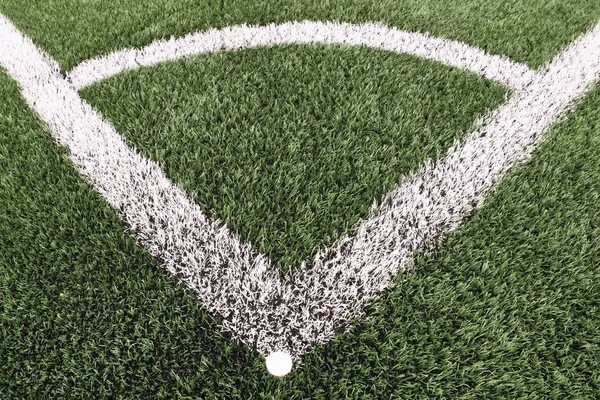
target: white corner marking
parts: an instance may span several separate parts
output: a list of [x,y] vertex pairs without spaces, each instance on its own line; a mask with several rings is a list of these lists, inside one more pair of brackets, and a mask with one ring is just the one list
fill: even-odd
[[[577,99],[584,95],[600,77],[600,24],[579,38],[545,67],[536,73],[503,57],[492,56],[464,44],[371,24],[360,25],[313,22],[290,23],[263,27],[239,26],[188,35],[183,38],[156,42],[142,49],[123,50],[80,64],[64,79],[57,64],[41,51],[0,13],[0,64],[19,83],[23,97],[47,125],[57,142],[69,148],[72,160],[82,174],[137,233],[136,239],[165,265],[170,273],[179,277],[208,309],[221,315],[223,328],[264,355],[281,350],[297,358],[314,345],[332,340],[336,326],[360,315],[364,303],[390,285],[392,277],[402,270],[416,252],[458,226],[465,214],[483,201],[487,192],[516,163],[527,160],[543,135]],[[331,248],[318,254],[311,269],[301,266],[280,279],[265,256],[256,252],[250,244],[240,242],[222,223],[207,218],[186,193],[169,180],[157,164],[141,156],[128,147],[113,126],[79,96],[77,89],[125,70],[205,52],[240,49],[251,46],[306,42],[356,44],[420,56],[476,72],[485,77],[502,82],[515,90],[514,96],[486,118],[434,165],[429,163],[389,195],[373,217],[361,223],[351,237],[345,237]]]

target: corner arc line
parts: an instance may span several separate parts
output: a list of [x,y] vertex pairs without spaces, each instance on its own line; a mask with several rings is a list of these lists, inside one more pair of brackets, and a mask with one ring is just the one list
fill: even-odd
[[283,44],[303,44],[312,43],[357,45],[402,54],[412,55],[470,71],[488,79],[496,81],[518,91],[531,82],[537,74],[527,66],[513,61],[509,57],[490,54],[481,49],[456,41],[434,37],[424,33],[406,31],[372,22],[359,24],[332,22],[303,21],[259,26],[237,25],[193,33],[177,38],[161,39],[141,48],[127,48],[84,61],[67,73],[67,80],[78,90],[102,80],[128,70],[201,54]]

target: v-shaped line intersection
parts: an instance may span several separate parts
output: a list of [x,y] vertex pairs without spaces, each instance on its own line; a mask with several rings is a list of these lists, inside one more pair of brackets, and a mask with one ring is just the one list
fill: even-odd
[[[285,351],[297,359],[312,346],[332,339],[338,326],[360,315],[364,303],[389,286],[393,277],[404,268],[416,252],[458,226],[465,215],[482,202],[490,189],[516,163],[526,161],[544,134],[578,98],[582,97],[600,77],[600,23],[576,40],[550,63],[536,72],[504,57],[491,55],[462,43],[373,24],[347,24],[306,21],[259,27],[237,26],[192,34],[182,38],[157,41],[141,49],[127,49],[84,62],[63,77],[57,63],[40,50],[0,13],[0,64],[18,83],[24,98],[46,124],[57,142],[69,148],[71,158],[81,173],[136,232],[136,239],[192,290],[203,305],[221,316],[223,328],[264,355],[276,351]],[[427,58],[472,71],[505,84],[515,90],[512,98],[476,124],[465,140],[452,146],[444,157],[434,164],[428,163],[391,193],[371,218],[360,223],[353,234],[317,255],[311,269],[301,266],[280,278],[267,258],[236,238],[221,222],[209,219],[184,191],[170,181],[158,165],[130,149],[116,129],[78,95],[77,89],[129,69],[202,53],[284,43],[304,43],[308,42],[362,45]]]

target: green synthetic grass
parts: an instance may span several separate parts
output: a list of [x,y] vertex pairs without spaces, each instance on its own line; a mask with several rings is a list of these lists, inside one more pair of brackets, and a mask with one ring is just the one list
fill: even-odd
[[28,0],[25,7],[22,0],[0,0],[0,11],[12,18],[18,26],[58,60],[63,68],[68,69],[85,59],[112,50],[128,46],[140,46],[158,38],[186,34],[192,31],[235,24],[261,24],[306,19],[354,22],[379,21],[404,29],[430,32],[435,35],[467,42],[498,54],[505,54],[517,61],[524,62],[536,67],[552,58],[558,50],[571,42],[574,37],[589,27],[600,17],[600,2],[593,0],[566,1],[562,0],[384,0],[380,1],[362,0],[145,0]]
[[[129,393],[149,390],[159,394],[161,388],[155,383],[170,381],[174,384],[189,374],[210,376],[217,360],[240,360],[238,364],[224,365],[230,377],[255,365],[253,374],[261,373],[261,361],[250,353],[247,348],[224,339],[213,319],[158,266],[147,251],[137,246],[114,211],[82,179],[74,169],[64,149],[58,148],[19,96],[15,84],[2,73],[0,77],[0,168],[0,331],[0,398],[56,398],[70,394],[77,398],[84,394],[106,394],[113,390],[121,390],[137,381],[140,386]],[[213,375],[213,380],[225,386],[230,378],[220,378],[222,370]],[[123,398],[132,398],[125,392],[121,392]],[[165,398],[173,397],[166,391]]]
[[303,399],[307,398],[592,398],[600,393],[600,266],[597,256],[600,252],[600,158],[598,152],[600,141],[600,89],[596,91],[549,135],[530,163],[511,173],[473,218],[455,231],[433,257],[420,257],[411,276],[372,305],[368,318],[330,344],[314,349],[291,375],[281,381],[268,376],[259,357],[222,336],[212,319],[181,290],[124,231],[116,215],[77,175],[63,151],[57,148],[18,96],[15,85],[2,75],[0,114],[0,169],[0,248],[0,394],[3,398],[110,397]]
[[[209,315],[132,239],[114,211],[82,179],[19,96],[16,85],[0,71],[0,399],[40,398],[365,399],[412,398],[600,398],[600,116],[600,87],[550,133],[530,163],[513,171],[479,211],[430,256],[419,256],[410,275],[397,277],[395,287],[371,305],[367,318],[329,344],[315,348],[287,378],[279,380],[267,375],[262,358],[218,331],[218,316]],[[391,2],[343,1],[215,2],[154,0],[106,1],[32,1],[0,0],[0,8],[67,69],[82,60],[120,47],[145,44],[160,37],[234,23],[262,23],[307,18],[352,21],[376,20],[460,40],[538,67],[600,17],[600,3],[594,0],[564,1],[417,1]],[[178,118],[192,114],[190,101],[199,100],[175,83],[205,84],[192,72],[211,71],[218,77],[218,65],[232,68],[231,59],[251,60],[252,51],[175,63],[118,77],[85,92],[118,121],[117,109],[92,95],[98,91],[112,92],[116,102],[126,100],[131,113],[152,102],[134,104],[135,93],[119,93],[115,81],[138,87],[147,100],[189,101],[166,126],[189,126]],[[396,71],[431,70],[430,77],[455,76],[452,92],[437,93],[441,86],[411,86],[438,112],[449,112],[444,119],[427,121],[445,133],[446,141],[500,93],[485,82],[431,63],[373,54]],[[318,47],[306,51],[294,46],[270,51],[315,71],[320,71],[306,55],[319,55]],[[366,53],[344,54],[339,49],[330,51],[346,62],[315,81],[315,86],[333,84],[341,69],[360,68],[352,59]],[[246,78],[262,85],[265,93],[301,82],[266,81],[266,67],[258,65]],[[374,71],[362,71],[360,76],[378,85],[392,72],[372,65]],[[361,90],[360,102],[373,97],[352,78],[335,89]],[[243,90],[244,66],[239,66],[227,90]],[[158,71],[186,72],[185,76],[158,85]],[[455,115],[426,97],[435,95],[449,107],[457,107]],[[303,113],[290,113],[286,123],[299,125]],[[157,85],[158,91],[139,86],[138,78]],[[289,78],[284,65],[272,73]],[[407,99],[413,107],[420,99]],[[272,123],[270,133],[280,134]],[[309,105],[304,96],[297,103]]]
[[150,158],[159,161],[168,176],[183,187],[210,214],[222,219],[230,229],[285,269],[312,261],[317,250],[327,247],[355,227],[360,218],[367,218],[374,199],[379,199],[395,187],[406,174],[417,169],[425,160],[441,156],[456,138],[468,130],[477,116],[500,104],[508,93],[503,87],[466,72],[416,58],[357,47],[283,46],[204,56],[124,74],[85,90],[81,93],[110,120],[131,145]]

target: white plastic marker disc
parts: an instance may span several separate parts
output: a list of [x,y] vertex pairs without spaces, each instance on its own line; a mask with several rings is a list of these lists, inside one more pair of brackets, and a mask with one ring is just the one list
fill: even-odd
[[277,351],[270,354],[266,359],[266,365],[268,372],[277,377],[281,377],[287,375],[291,371],[292,367],[292,358],[288,353],[284,352]]

